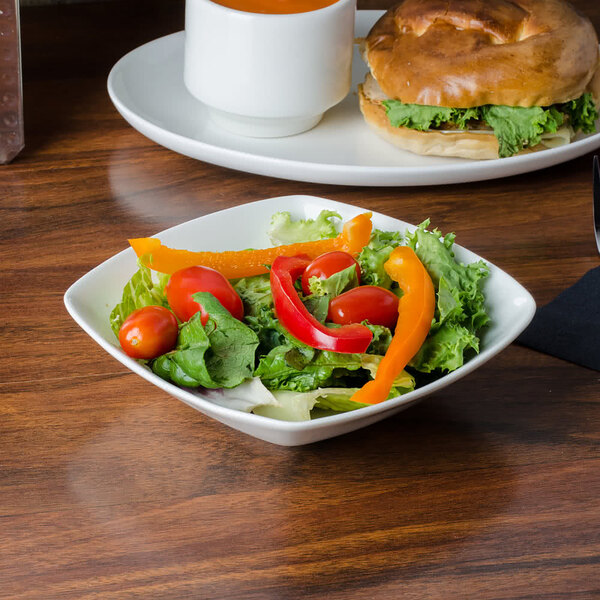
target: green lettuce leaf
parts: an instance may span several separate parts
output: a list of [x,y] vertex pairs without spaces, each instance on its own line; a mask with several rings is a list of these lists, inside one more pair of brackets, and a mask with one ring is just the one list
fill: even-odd
[[201,292],[193,295],[194,299],[201,304],[210,317],[206,325],[202,326],[200,313],[196,313],[180,330],[176,349],[152,361],[151,367],[156,374],[179,385],[190,387],[202,386],[208,388],[232,388],[252,377],[255,361],[255,354],[259,341],[254,331],[231,315],[212,294]]
[[245,315],[258,316],[265,307],[269,309],[273,307],[273,300],[271,290],[269,273],[240,279],[233,283],[233,287],[240,297],[243,303]]
[[384,326],[371,324],[363,320],[362,324],[368,328],[373,333],[373,337],[367,350],[366,354],[380,355],[384,355],[386,352],[392,340],[392,333],[390,329]]
[[[322,415],[351,411],[369,405],[350,400],[359,387],[320,387],[313,390],[303,391],[285,390],[273,390],[272,392],[279,405],[261,406],[254,409],[254,413],[282,420],[297,421],[308,420],[312,417],[311,412],[315,409]],[[396,397],[413,390],[415,386],[415,378],[404,370],[395,379],[389,398]],[[360,355],[360,360],[361,367],[370,373],[371,377],[375,377],[382,356]]]
[[314,390],[320,387],[352,387],[359,386],[368,380],[368,372],[363,368],[360,354],[350,354],[316,350],[308,347],[303,348],[295,345],[285,345],[276,347],[268,354],[260,359],[258,366],[254,374],[260,377],[266,387],[272,390],[284,389],[303,392]]
[[332,411],[336,413],[352,411],[370,405],[351,400],[351,396],[360,388],[322,388],[316,391],[318,397],[314,407],[323,410]]
[[332,298],[350,289],[358,286],[358,279],[355,265],[352,265],[326,278],[321,279],[315,276],[309,279],[309,287],[310,291],[313,296],[328,296]]
[[374,230],[369,242],[360,253],[357,260],[361,269],[361,285],[373,285],[389,289],[397,293],[398,289],[396,285],[385,271],[384,266],[394,248],[401,244],[403,237],[401,233],[397,232],[385,232],[378,230]]
[[316,295],[314,294],[307,297],[301,296],[303,302],[308,311],[321,323],[325,323],[328,313],[329,308],[330,296],[326,294],[324,295]]
[[436,325],[416,355],[411,361],[410,366],[423,373],[430,373],[436,370],[452,371],[464,365],[464,356],[468,349],[479,352],[479,341],[477,336],[465,327],[455,322],[444,322]]
[[277,401],[277,405],[268,405],[256,407],[253,412],[260,415],[280,420],[291,421],[304,421],[312,419],[311,411],[315,408],[326,410],[330,412],[345,412],[357,409],[369,405],[351,401],[350,398],[359,388],[320,388],[306,392],[298,392],[286,390],[274,391],[273,395]]
[[469,125],[469,121],[476,121],[481,120],[482,116],[480,107],[471,107],[473,108],[459,109],[453,109],[453,116],[452,123],[461,129],[467,129]]
[[289,338],[286,331],[276,318],[273,308],[263,306],[253,315],[244,315],[244,323],[253,330],[258,337],[259,343],[257,353],[259,357],[267,354],[274,348],[283,344],[289,343]]
[[[259,376],[268,389],[275,390],[289,390],[297,392],[307,392],[322,388],[347,388],[360,387],[369,380],[375,377],[382,356],[369,354],[347,354],[316,350],[308,346],[304,347],[288,345],[274,348],[269,354],[261,359],[254,375]],[[394,382],[390,398],[415,389],[415,378],[404,370]]]
[[288,343],[287,333],[276,318],[273,305],[269,274],[255,276],[241,279],[235,282],[233,286],[242,300],[244,307],[244,322],[255,332],[259,340],[259,346],[257,352],[259,356],[265,355],[272,349],[277,346]]
[[540,143],[542,135],[555,132],[564,124],[566,114],[573,131],[581,130],[585,133],[593,133],[596,129],[595,122],[599,117],[592,95],[587,93],[572,101],[547,107],[516,107],[500,105],[487,105],[469,108],[453,108],[401,103],[399,100],[387,100],[382,102],[391,125],[395,127],[406,127],[421,131],[454,126],[460,129],[466,129],[471,121],[483,120],[491,127],[499,143],[499,157],[512,156],[527,147],[532,147]]
[[405,127],[422,131],[439,127],[446,123],[455,125],[461,129],[466,129],[469,121],[481,119],[481,112],[479,107],[467,108],[454,108],[413,104],[406,104],[398,100],[386,100],[382,102],[392,126],[397,127]]
[[422,131],[437,127],[446,122],[450,122],[453,116],[453,108],[411,104],[406,104],[396,100],[386,100],[381,103],[385,108],[388,119],[393,127],[405,127]]
[[[204,384],[203,381],[195,378],[190,375],[172,359],[170,354],[164,354],[153,360],[149,365],[153,372],[167,381],[170,381],[180,386],[194,388]],[[202,352],[202,341],[199,341],[198,345],[201,364],[203,364],[203,357],[206,347]],[[211,377],[207,375],[205,380],[212,384]]]
[[307,309],[319,322],[324,323],[327,318],[330,300],[336,296],[354,287],[358,286],[358,279],[355,266],[351,266],[325,278],[321,279],[315,276],[310,278],[309,282],[310,296],[305,296],[301,295],[302,301]]
[[338,235],[336,220],[340,221],[341,217],[337,212],[326,210],[322,210],[319,214],[316,219],[306,219],[293,221],[288,211],[275,213],[272,217],[268,232],[269,238],[274,245],[287,244],[317,240],[334,237]]
[[591,93],[585,93],[579,98],[563,104],[559,105],[559,110],[568,115],[571,127],[576,131],[582,130],[585,133],[592,133],[596,131],[595,123],[599,116],[596,106]]
[[177,384],[186,387],[197,387],[201,385],[208,388],[220,387],[212,378],[207,368],[205,357],[207,351],[210,346],[210,342],[204,327],[202,326],[200,313],[196,313],[180,330],[176,349],[159,357],[150,363],[152,371],[164,379],[172,381]]
[[499,143],[499,157],[506,157],[514,155],[526,147],[533,147],[540,143],[542,133],[555,133],[562,124],[564,119],[563,114],[554,108],[546,109],[537,106],[533,107],[513,107],[497,105],[489,105],[482,107],[483,118],[494,131]]
[[489,322],[482,286],[485,279],[489,274],[489,267],[482,261],[465,265],[456,261],[452,248],[454,241],[454,234],[443,236],[438,230],[428,231],[429,221],[425,221],[413,233],[407,236],[408,245],[413,248],[430,275],[437,292],[436,308],[433,322],[429,335],[418,353],[409,365],[419,371],[428,373],[435,370],[450,371],[456,369],[464,363],[465,354],[469,349],[478,352],[478,341],[477,332]]
[[153,272],[138,260],[138,269],[125,286],[122,295],[121,302],[114,307],[109,318],[111,327],[117,338],[121,326],[124,321],[134,310],[151,305],[163,306],[169,308],[164,289],[169,278],[169,275],[156,273],[157,282],[153,280]]

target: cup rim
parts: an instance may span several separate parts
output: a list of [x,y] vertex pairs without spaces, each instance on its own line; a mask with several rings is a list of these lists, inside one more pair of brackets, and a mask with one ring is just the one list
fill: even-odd
[[313,10],[301,12],[283,13],[266,13],[245,11],[229,7],[212,0],[186,0],[186,2],[196,1],[216,7],[217,10],[242,15],[247,15],[251,17],[258,18],[273,19],[294,17],[298,18],[304,15],[311,15],[317,13],[332,11],[340,4],[346,4],[355,3],[355,0],[336,0],[330,4],[321,8]]

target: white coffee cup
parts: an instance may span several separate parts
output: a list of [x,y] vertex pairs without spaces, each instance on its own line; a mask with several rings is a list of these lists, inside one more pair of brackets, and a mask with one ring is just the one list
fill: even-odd
[[210,115],[215,123],[237,134],[256,137],[281,137],[296,134],[314,127],[320,120],[325,111],[341,101],[349,92],[351,84],[351,68],[356,0],[340,0],[326,7],[309,12],[286,14],[268,14],[239,11],[215,3],[210,0],[186,0],[185,27],[184,82],[189,92],[208,107]]

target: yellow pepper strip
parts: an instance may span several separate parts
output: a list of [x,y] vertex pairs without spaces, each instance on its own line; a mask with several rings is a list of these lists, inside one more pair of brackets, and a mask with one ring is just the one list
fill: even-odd
[[435,290],[431,279],[425,268],[413,250],[405,246],[399,246],[393,250],[384,267],[391,278],[398,283],[404,293],[399,301],[397,325],[390,346],[379,364],[374,380],[368,382],[352,396],[351,400],[365,404],[374,404],[385,401],[388,397],[394,381],[408,363],[416,354],[422,345],[431,327],[435,308]]
[[372,227],[370,212],[361,214],[346,222],[341,233],[337,237],[315,241],[283,245],[265,249],[235,251],[213,252],[202,251],[198,252],[174,249],[162,245],[161,241],[156,238],[144,238],[130,239],[129,243],[143,263],[148,267],[159,272],[171,274],[181,269],[196,265],[209,267],[218,271],[228,279],[233,279],[252,276],[268,272],[267,265],[271,265],[277,256],[294,256],[303,254],[312,260],[329,251],[341,250],[356,256],[369,241]]

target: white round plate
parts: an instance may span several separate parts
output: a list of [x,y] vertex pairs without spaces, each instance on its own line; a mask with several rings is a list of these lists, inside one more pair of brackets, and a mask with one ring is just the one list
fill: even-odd
[[[490,179],[528,172],[565,162],[600,147],[600,133],[580,137],[569,145],[515,157],[484,161],[421,156],[397,149],[380,138],[366,125],[358,108],[356,85],[363,81],[367,70],[356,49],[353,60],[353,89],[343,102],[329,110],[314,129],[298,135],[275,139],[261,139],[238,136],[221,129],[210,120],[204,105],[189,94],[183,83],[183,54],[184,32],[178,32],[146,44],[129,53],[117,62],[109,74],[108,89],[110,97],[120,114],[136,129],[151,140],[181,154],[210,163],[256,174],[308,182],[344,185],[397,186],[446,184]],[[355,32],[357,37],[365,35],[383,11],[357,11]]]

